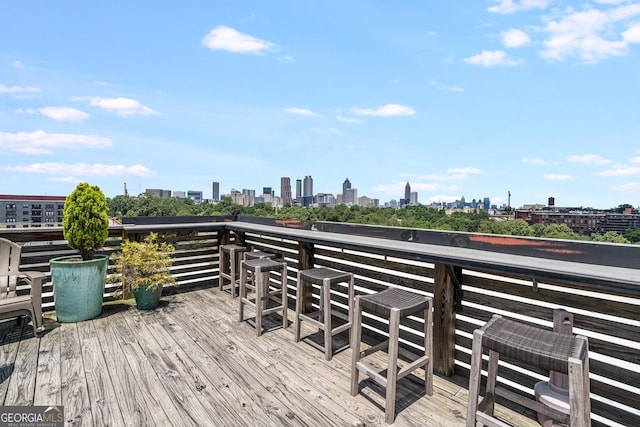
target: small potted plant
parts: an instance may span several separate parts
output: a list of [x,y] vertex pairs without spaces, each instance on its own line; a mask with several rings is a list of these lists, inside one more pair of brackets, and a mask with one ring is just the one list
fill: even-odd
[[69,247],[79,250],[80,255],[58,257],[50,260],[51,274],[54,291],[54,301],[57,319],[61,322],[78,322],[93,318],[101,314],[109,255],[96,254],[96,251],[103,247],[107,239],[109,222],[107,212],[106,197],[98,186],[91,186],[87,183],[80,183],[66,199],[63,212],[63,233]]
[[110,280],[119,280],[121,284],[121,293],[124,300],[135,296],[137,308],[143,310],[154,309],[158,304],[164,285],[175,284],[175,279],[170,272],[170,268],[173,264],[174,260],[172,256],[174,249],[172,245],[165,242],[159,243],[157,233],[150,233],[142,242],[130,241],[123,241],[120,252],[114,258],[114,264],[117,274]]

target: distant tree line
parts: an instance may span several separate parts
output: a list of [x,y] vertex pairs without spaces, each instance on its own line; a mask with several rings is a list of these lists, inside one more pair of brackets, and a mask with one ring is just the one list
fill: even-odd
[[367,207],[340,205],[333,207],[304,208],[299,206],[288,206],[276,208],[269,203],[246,206],[235,204],[230,197],[225,197],[218,203],[195,203],[190,199],[162,198],[146,193],[136,196],[117,196],[107,200],[109,215],[119,218],[141,216],[216,216],[239,215],[313,221],[325,221],[440,230],[523,236],[618,243],[640,243],[640,229],[631,229],[622,235],[615,232],[585,236],[575,233],[566,224],[555,224],[544,226],[540,224],[530,225],[525,221],[520,219],[496,220],[491,218],[486,211],[480,210],[471,213],[455,212],[448,216],[443,209],[437,209],[420,206],[407,206],[400,209],[384,207]]

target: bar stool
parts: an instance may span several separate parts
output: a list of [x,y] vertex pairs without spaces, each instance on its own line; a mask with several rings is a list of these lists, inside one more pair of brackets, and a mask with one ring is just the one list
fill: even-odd
[[[300,271],[297,276],[296,311],[294,322],[294,332],[295,342],[299,342],[300,338],[300,325],[303,320],[309,322],[324,332],[324,351],[326,360],[331,360],[333,354],[332,337],[335,335],[351,328],[353,321],[354,283],[354,279],[353,274],[327,268],[314,268]],[[347,283],[348,291],[348,314],[347,323],[336,327],[332,329],[332,314],[342,318],[342,315],[331,309],[331,286],[339,283]],[[319,310],[308,313],[302,313],[303,303],[301,296],[303,292],[303,286],[305,282],[320,285],[319,306]]]
[[221,245],[219,253],[220,256],[219,261],[219,289],[224,291],[225,279],[230,282],[232,298],[236,296],[236,291],[238,284],[238,277],[241,253],[248,251],[248,248],[235,244],[229,244],[225,245]]
[[[385,388],[386,397],[385,408],[385,420],[387,424],[393,423],[395,418],[395,402],[397,381],[403,378],[418,368],[424,366],[425,374],[425,388],[426,394],[431,396],[433,392],[432,298],[396,288],[389,288],[378,293],[355,297],[355,316],[353,328],[351,332],[352,363],[351,380],[351,396],[357,396],[359,387],[359,375],[360,371],[372,378],[375,382]],[[399,330],[400,320],[411,315],[423,315],[424,321],[424,342],[425,354],[420,357],[399,346]],[[360,350],[362,331],[362,311],[389,319],[389,339],[364,350]],[[386,348],[388,352],[388,364],[386,376],[364,364],[361,359]],[[398,370],[398,353],[412,362]]]
[[[477,421],[489,425],[497,425],[501,422],[493,416],[496,394],[536,411],[543,413],[562,423],[571,422],[571,426],[590,426],[590,397],[588,347],[587,337],[562,334],[535,327],[494,315],[485,325],[474,331],[471,361],[467,418],[466,427],[475,427]],[[568,374],[570,409],[569,417],[563,413],[496,385],[498,362],[501,356],[545,370],[551,370]],[[482,354],[485,349],[489,351],[489,358],[486,391],[484,398],[478,403],[481,379]]]
[[[255,308],[256,316],[256,336],[262,335],[262,317],[275,312],[282,312],[283,324],[283,328],[287,328],[288,324],[288,320],[287,313],[288,309],[287,300],[287,263],[275,261],[269,258],[261,258],[257,259],[247,260],[241,262],[239,286],[240,290],[239,322],[244,321],[244,305],[247,304]],[[279,289],[271,289],[270,282],[270,271],[280,271],[281,277],[281,285]],[[280,293],[281,297],[278,305],[274,307],[268,308],[269,299],[278,300],[274,297]],[[251,272],[255,280],[255,284],[248,283],[247,278],[247,272]],[[253,300],[247,296],[247,289],[252,290],[255,294]]]

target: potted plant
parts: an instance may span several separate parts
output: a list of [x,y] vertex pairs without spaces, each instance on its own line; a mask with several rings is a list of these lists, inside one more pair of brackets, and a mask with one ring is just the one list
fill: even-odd
[[121,284],[121,294],[124,299],[135,297],[137,308],[143,310],[153,309],[158,305],[164,284],[175,284],[175,279],[170,272],[170,268],[173,264],[174,260],[172,256],[174,249],[172,245],[165,242],[159,243],[157,233],[150,233],[142,242],[132,241],[123,241],[120,252],[115,256],[114,265],[118,275],[112,276],[112,280],[119,280]]
[[63,234],[70,248],[78,250],[80,254],[50,259],[51,273],[54,291],[54,301],[57,319],[61,322],[78,322],[93,318],[101,314],[109,256],[94,253],[103,247],[108,236],[108,221],[106,198],[98,186],[91,186],[87,183],[80,183],[66,199],[63,212]]

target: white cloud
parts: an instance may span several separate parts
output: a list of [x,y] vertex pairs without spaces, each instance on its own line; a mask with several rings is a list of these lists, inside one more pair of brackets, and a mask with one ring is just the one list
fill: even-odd
[[[159,114],[159,113],[143,105],[136,100],[122,97],[114,98],[109,98],[93,97],[89,99],[90,105],[108,110],[108,111],[113,112],[120,116],[141,115],[146,116]],[[79,100],[84,98],[75,98]]]
[[375,109],[363,109],[355,108],[351,110],[354,114],[370,116],[412,116],[415,114],[415,110],[409,106],[405,106],[396,104],[386,104],[386,105],[379,107]]
[[323,134],[342,135],[342,131],[334,127],[329,127],[325,128],[311,128],[310,131],[314,133],[321,134]]
[[544,30],[550,34],[549,38],[544,42],[544,49],[538,52],[544,58],[555,60],[563,60],[574,56],[587,63],[594,63],[599,60],[628,54],[629,44],[640,43],[640,24],[636,23],[628,24],[628,21],[640,16],[640,4],[631,4],[603,10],[592,8],[576,12],[572,11],[559,19],[548,21]]
[[497,65],[508,66],[514,66],[519,64],[523,61],[519,60],[515,60],[508,58],[505,52],[500,50],[493,51],[489,51],[483,50],[481,53],[470,57],[464,58],[464,61],[470,64],[476,65],[480,65],[486,67],[499,66]]
[[286,109],[285,108],[285,112],[296,115],[309,116],[317,116],[317,114],[312,111],[308,109],[295,107],[290,107]]
[[521,1],[513,0],[492,0],[493,2],[497,2],[500,4],[488,8],[488,11],[495,13],[508,14],[533,9],[544,9],[550,4],[550,0],[519,0]]
[[434,80],[433,79],[430,83],[430,84],[440,90],[452,92],[463,92],[464,90],[462,87],[458,86],[445,85],[438,82]]
[[15,68],[23,68],[23,63],[19,60],[15,60],[12,62],[12,66]]
[[640,167],[628,166],[624,166],[620,165],[613,168],[609,170],[603,171],[597,174],[598,176],[609,177],[617,177],[637,175],[640,174]]
[[629,159],[629,163],[636,164],[640,164],[640,157],[634,157]]
[[522,161],[523,163],[527,163],[535,165],[543,166],[556,165],[560,163],[558,162],[553,162],[538,158],[523,158]]
[[575,179],[573,176],[565,174],[546,174],[542,176],[546,179],[556,181],[562,181]]
[[501,32],[502,41],[505,47],[511,48],[520,47],[529,44],[531,41],[530,37],[524,32],[520,30],[516,29],[511,29]]
[[567,161],[574,163],[579,163],[587,165],[602,165],[609,164],[611,160],[602,157],[598,155],[592,154],[585,154],[583,155],[572,155],[567,157]]
[[17,152],[25,154],[50,154],[54,148],[66,149],[101,148],[106,148],[111,146],[111,139],[92,135],[74,134],[53,134],[39,130],[32,132],[22,132],[14,133],[0,132],[0,150],[10,152]]
[[6,86],[0,83],[0,94],[6,93],[7,94],[15,94],[30,93],[41,92],[41,89],[37,87],[12,86]]
[[19,109],[15,111],[19,113],[34,115],[39,114],[48,117],[57,121],[78,122],[82,121],[90,117],[88,113],[69,107],[42,107],[44,108],[32,109]]
[[613,187],[613,190],[620,193],[625,194],[640,194],[640,182],[633,182],[631,183],[627,183],[619,186]]
[[478,168],[472,167],[467,167],[465,168],[449,168],[447,171],[450,173],[458,175],[460,174],[465,175],[474,174],[478,174],[482,173],[482,170]]
[[344,117],[340,115],[339,114],[336,118],[338,121],[346,123],[357,124],[361,124],[365,123],[364,121],[359,119],[347,117]]
[[118,176],[127,175],[143,177],[151,176],[155,173],[141,165],[134,165],[130,166],[118,165],[91,164],[79,163],[73,164],[50,162],[52,163],[39,163],[23,166],[10,166],[3,169],[16,172],[30,173],[74,175],[87,176]]
[[295,61],[293,57],[289,55],[286,55],[282,56],[277,59],[279,62],[292,63]]
[[238,53],[251,53],[261,55],[265,52],[274,48],[276,44],[239,32],[232,28],[224,26],[217,26],[202,38],[202,44],[212,50],[220,50]]

